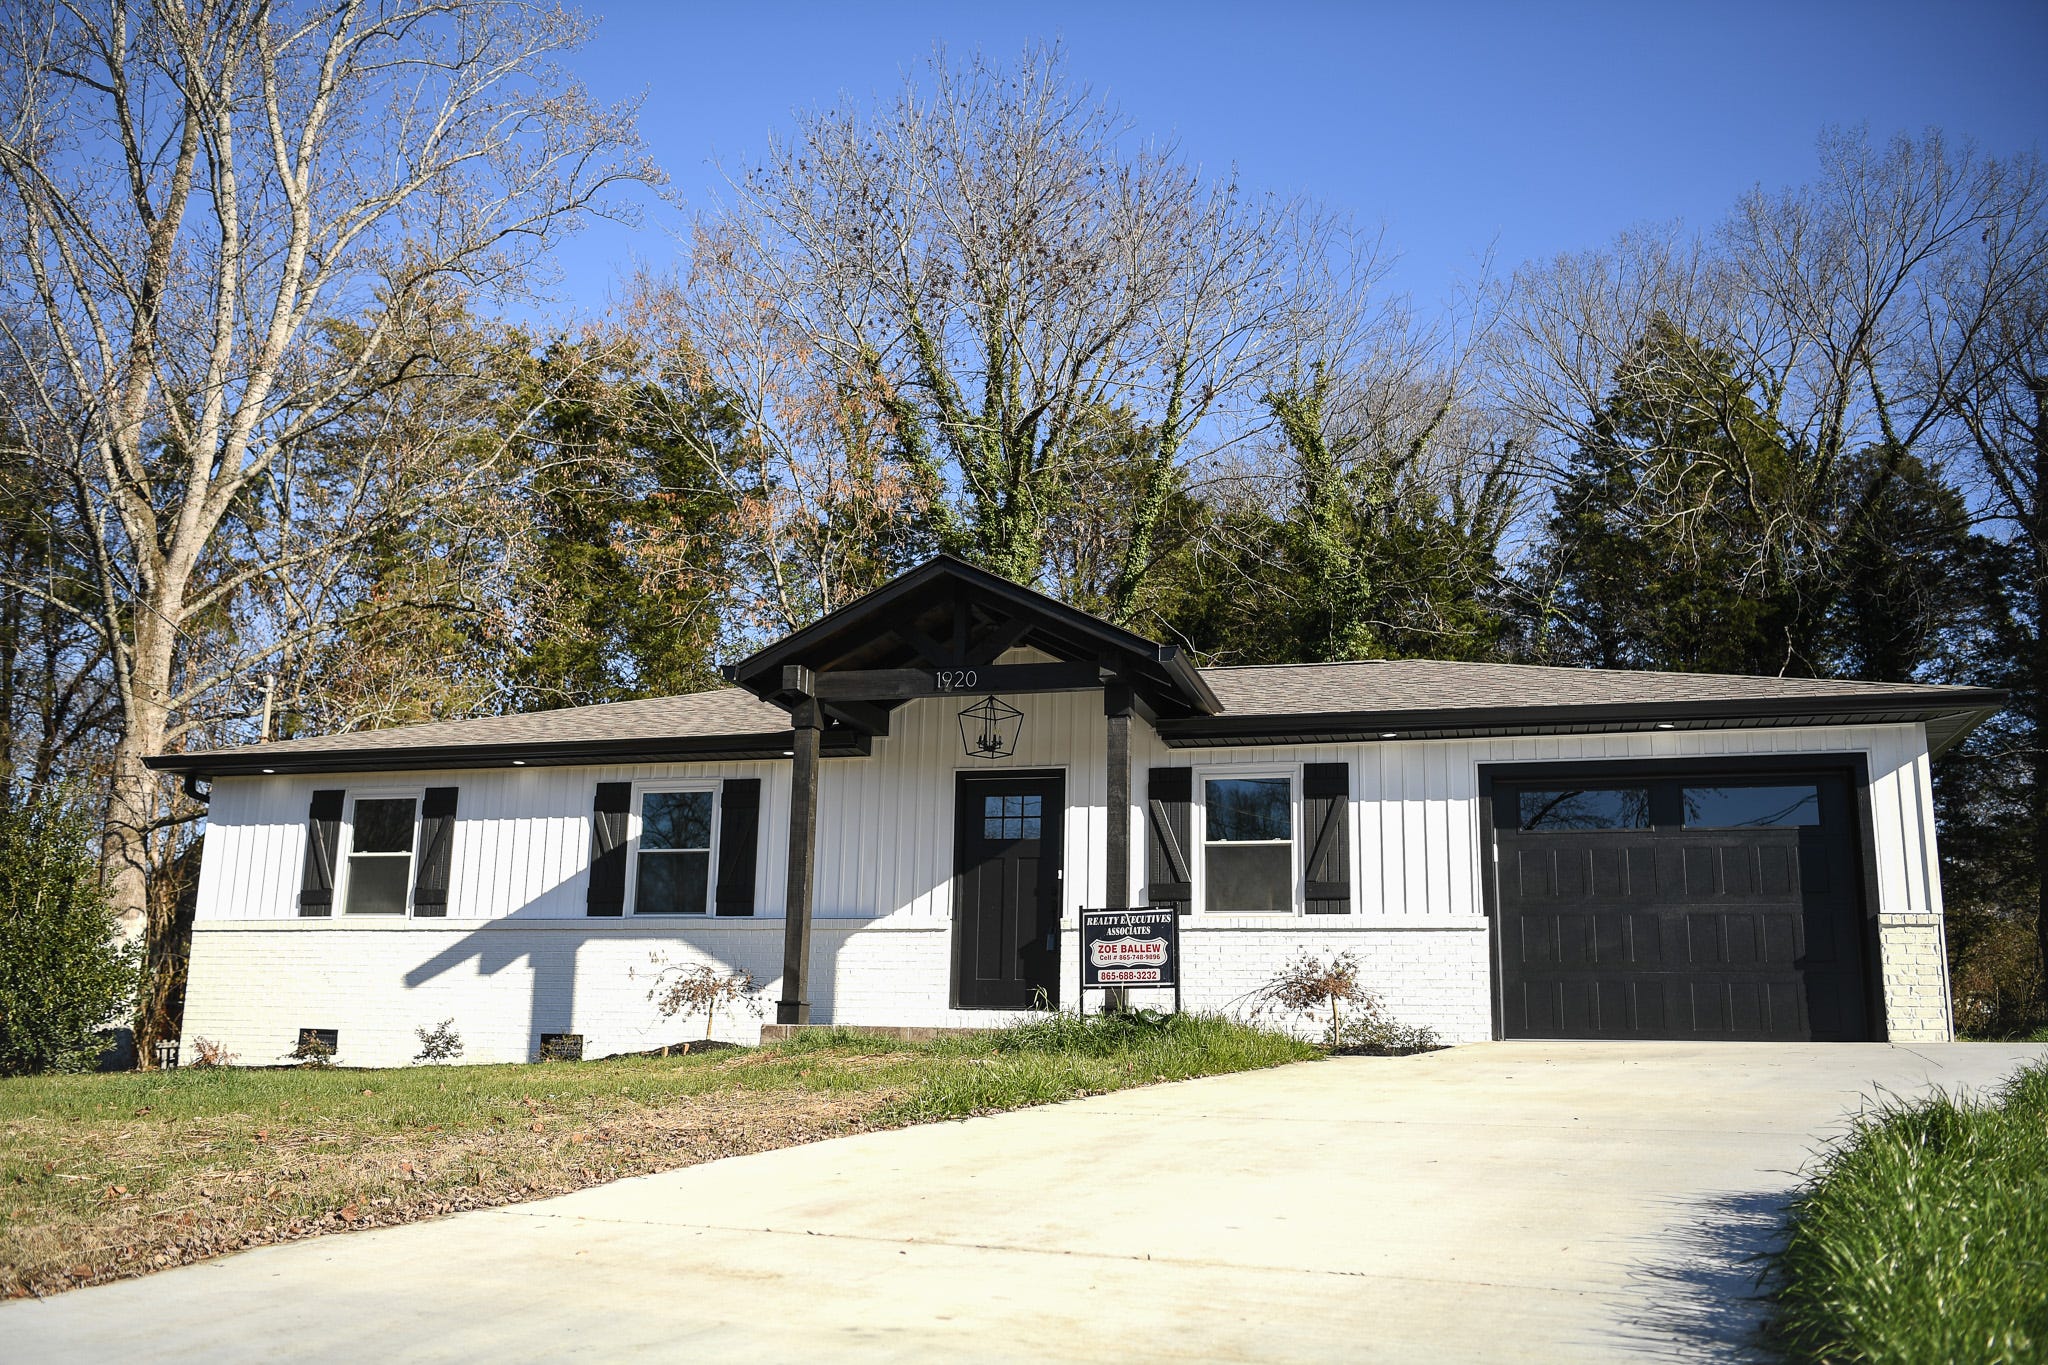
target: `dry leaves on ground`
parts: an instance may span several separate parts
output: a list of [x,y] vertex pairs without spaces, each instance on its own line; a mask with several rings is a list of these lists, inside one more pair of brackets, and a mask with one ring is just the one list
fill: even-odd
[[[64,1136],[64,1160],[41,1163],[44,1176],[81,1190],[63,1203],[15,1201],[0,1187],[0,1297],[35,1296],[125,1278],[235,1251],[340,1230],[399,1224],[466,1210],[543,1198],[610,1181],[862,1131],[901,1090],[884,1088],[850,1095],[740,1092],[677,1099],[658,1108],[629,1104],[606,1110],[555,1110],[530,1099],[523,1102],[526,1121],[446,1133],[437,1125],[385,1133],[280,1122],[252,1133],[244,1122],[196,1120],[172,1126],[143,1125]],[[0,1151],[53,1146],[34,1121],[0,1126]]]

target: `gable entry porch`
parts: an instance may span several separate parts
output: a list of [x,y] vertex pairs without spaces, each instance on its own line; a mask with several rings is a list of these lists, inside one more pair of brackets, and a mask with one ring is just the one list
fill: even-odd
[[[782,992],[775,1010],[778,1025],[810,1023],[810,967],[818,851],[820,769],[828,748],[862,762],[874,739],[888,735],[893,711],[913,699],[1100,691],[1107,756],[1107,820],[1104,887],[1083,899],[1106,908],[1126,908],[1131,884],[1132,722],[1216,716],[1222,705],[1184,654],[1057,603],[958,560],[943,556],[726,670],[731,682],[790,713],[792,733]],[[1058,821],[1042,803],[1059,801],[1057,775],[1008,772],[1002,790],[981,791],[962,778],[961,794],[1019,803],[1012,812],[994,806],[995,827],[975,822],[980,807],[959,800],[956,863],[964,895],[955,923],[955,1003],[966,1008],[1025,1006],[1018,994],[1049,979],[1057,996],[1057,961],[1032,963],[1035,954],[1057,951],[1058,897],[1042,884],[1059,873]],[[1039,826],[1001,825],[1007,812],[1021,822],[1026,801],[1040,803]],[[1045,659],[1040,662],[998,662],[1020,649]],[[1025,866],[1039,883],[1019,887]]]

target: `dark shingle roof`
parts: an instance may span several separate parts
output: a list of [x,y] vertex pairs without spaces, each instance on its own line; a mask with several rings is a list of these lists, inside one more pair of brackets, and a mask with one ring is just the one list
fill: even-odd
[[735,687],[693,694],[316,736],[219,750],[220,756],[264,754],[279,757],[356,751],[367,748],[410,749],[476,745],[532,745],[776,734],[790,729],[788,713]]
[[[161,770],[211,776],[237,773],[400,770],[529,763],[623,762],[782,757],[792,740],[789,714],[737,688],[727,688],[680,696],[331,734],[152,758],[150,765]],[[825,738],[827,753],[865,752],[865,741],[847,739],[829,728]]]
[[1420,660],[1390,660],[1319,664],[1214,668],[1202,672],[1229,714],[1286,714],[1336,712],[1399,712],[1447,709],[1784,699],[1801,700],[1921,694],[1934,701],[1952,695],[1956,689],[1936,686],[1798,678],[1611,670]]
[[1173,748],[1392,737],[1401,739],[1535,733],[1588,733],[1645,728],[1705,728],[1924,721],[1934,750],[1944,748],[2004,702],[2003,694],[1990,690],[1936,685],[1409,660],[1386,660],[1307,665],[1208,669],[1203,675],[1225,707],[1221,715],[1159,722],[1158,732]]
[[[1598,732],[1660,724],[1706,727],[1924,720],[1937,750],[2003,703],[2003,695],[1983,689],[1793,678],[1588,670],[1515,665],[1400,660],[1202,670],[1202,677],[1224,707],[1222,714],[1159,721],[1158,732],[1174,748],[1382,737],[1415,738],[1486,734]],[[689,695],[321,736],[155,758],[151,766],[179,773],[213,775],[270,771],[354,771],[491,765],[515,761],[553,763],[781,757],[791,739],[788,713],[736,687]],[[865,740],[827,730],[827,753],[866,753]]]

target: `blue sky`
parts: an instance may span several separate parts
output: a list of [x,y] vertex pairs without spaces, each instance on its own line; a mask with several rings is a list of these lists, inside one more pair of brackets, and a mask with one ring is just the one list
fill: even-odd
[[646,95],[642,129],[685,207],[654,206],[642,231],[599,224],[565,247],[558,295],[564,307],[595,309],[630,260],[670,261],[686,212],[708,206],[719,184],[714,157],[736,164],[802,108],[887,95],[940,44],[1007,60],[1033,41],[1062,41],[1074,76],[1113,98],[1147,136],[1177,137],[1187,156],[1220,170],[1235,162],[1249,187],[1311,194],[1385,231],[1401,258],[1394,280],[1428,312],[1492,247],[1503,264],[1598,244],[1633,222],[1711,223],[1749,185],[1784,186],[1811,175],[1815,137],[1825,123],[1867,124],[1878,136],[1936,126],[1998,154],[2048,146],[2048,2],[1611,4],[1055,3],[662,3],[596,0],[599,34],[573,65],[601,99]]

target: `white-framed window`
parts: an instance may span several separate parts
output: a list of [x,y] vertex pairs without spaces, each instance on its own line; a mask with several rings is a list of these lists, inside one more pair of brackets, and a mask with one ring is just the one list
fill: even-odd
[[1290,914],[1300,911],[1300,877],[1295,838],[1299,824],[1298,769],[1259,768],[1198,770],[1196,775],[1197,841],[1200,851],[1196,890],[1199,911],[1210,914]]
[[708,915],[712,910],[719,812],[717,783],[653,783],[636,787],[630,830],[632,861],[629,910],[632,915]]
[[349,790],[345,818],[343,870],[339,890],[343,913],[351,915],[403,916],[409,913],[420,822],[421,790],[373,790]]

